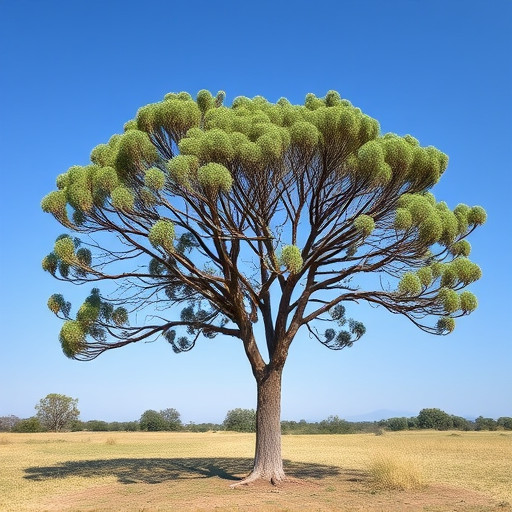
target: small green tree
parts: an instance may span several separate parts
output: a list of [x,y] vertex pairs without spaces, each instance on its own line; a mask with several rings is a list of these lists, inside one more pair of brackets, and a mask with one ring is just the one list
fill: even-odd
[[224,429],[229,431],[246,432],[256,432],[256,412],[252,409],[247,409],[237,408],[227,412],[226,418],[223,423]]
[[453,428],[457,430],[467,431],[472,430],[472,425],[470,421],[462,417],[452,415],[451,417],[452,421]]
[[163,431],[168,430],[168,425],[162,414],[154,410],[146,410],[142,415],[139,421],[140,430],[145,431]]
[[79,419],[79,411],[77,407],[78,400],[61,394],[49,394],[44,398],[35,406],[37,413],[37,417],[42,425],[48,430],[58,432],[69,426],[75,420]]
[[497,421],[497,425],[505,430],[512,430],[512,417],[499,417]]
[[[66,228],[43,261],[43,268],[57,279],[77,284],[105,282],[119,285],[102,293],[96,287],[72,316],[71,306],[59,292],[51,296],[47,306],[63,320],[59,339],[65,355],[87,361],[106,351],[162,336],[176,353],[190,351],[201,337],[211,339],[220,334],[237,338],[248,359],[257,387],[255,466],[247,481],[263,478],[276,483],[286,478],[282,462],[280,417],[282,372],[292,343],[300,330],[333,351],[351,347],[367,331],[362,322],[347,317],[346,307],[363,302],[406,317],[421,330],[444,336],[455,329],[455,319],[471,313],[477,306],[476,296],[463,289],[481,277],[480,267],[468,259],[471,247],[466,238],[487,219],[483,207],[460,204],[453,209],[430,193],[447,168],[448,156],[432,146],[423,147],[413,135],[381,134],[379,123],[331,90],[323,99],[308,93],[303,105],[293,105],[283,97],[274,104],[261,97],[237,97],[229,107],[223,105],[224,95],[201,90],[194,100],[189,93],[167,94],[163,101],[141,107],[120,133],[93,149],[88,166],[74,166],[57,177],[56,189],[43,198],[41,206]],[[329,328],[322,330],[322,319],[331,321]]]
[[497,420],[495,420],[491,418],[484,418],[483,416],[479,416],[479,417],[475,419],[475,430],[479,431],[482,430],[488,430],[493,431],[497,430],[498,425],[496,421]]
[[435,408],[427,408],[421,410],[418,416],[418,424],[419,428],[424,429],[449,430],[447,429],[453,428],[453,421],[451,416],[445,412],[439,409]]
[[177,431],[182,429],[182,422],[180,417],[180,413],[174,408],[166,408],[168,409],[160,410],[160,414],[164,419],[167,425],[166,430]]

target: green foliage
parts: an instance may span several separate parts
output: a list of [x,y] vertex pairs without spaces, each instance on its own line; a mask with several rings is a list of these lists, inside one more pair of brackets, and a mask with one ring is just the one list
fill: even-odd
[[174,248],[173,244],[175,236],[174,224],[170,221],[166,219],[160,219],[152,226],[149,232],[148,237],[149,240],[154,247],[161,247],[169,253],[173,252]]
[[47,306],[53,313],[57,314],[61,311],[65,316],[69,316],[70,307],[71,307],[69,303],[65,301],[64,297],[60,294],[53,294],[48,300]]
[[114,168],[110,166],[100,168],[94,175],[93,178],[93,187],[97,193],[105,193],[109,194],[115,189],[119,186],[119,180],[116,172]]
[[157,431],[162,431],[169,430],[167,421],[165,419],[162,414],[154,410],[146,410],[142,415],[139,421],[140,430],[152,432]]
[[44,212],[53,214],[56,216],[61,216],[65,215],[67,201],[65,192],[59,190],[51,192],[44,197],[41,202],[41,207]]
[[183,185],[187,185],[190,179],[197,176],[198,164],[198,158],[193,155],[178,155],[167,162],[167,168],[172,179],[178,184]]
[[454,290],[447,288],[442,288],[438,294],[438,300],[442,305],[446,314],[453,313],[459,309],[461,305],[461,301],[459,295]]
[[447,430],[453,427],[453,421],[450,415],[443,411],[439,409],[435,408],[425,408],[427,409],[422,409],[418,415],[418,424],[419,428],[424,429]]
[[223,423],[224,429],[229,431],[246,432],[256,432],[256,412],[252,409],[245,409],[237,408],[227,412],[226,418]]
[[375,228],[375,221],[371,216],[362,214],[357,217],[354,221],[354,225],[355,229],[359,232],[365,237],[369,236]]
[[32,417],[27,419],[23,419],[16,423],[16,425],[12,428],[11,432],[22,433],[31,433],[42,432],[45,430],[39,419],[36,417]]
[[290,135],[292,144],[306,151],[313,151],[319,142],[319,133],[317,127],[312,123],[304,121],[299,121],[290,126]]
[[197,172],[197,178],[198,182],[205,190],[210,191],[216,194],[219,192],[229,192],[232,186],[233,179],[228,169],[222,165],[217,163],[209,163],[199,168]]
[[294,274],[299,273],[303,265],[303,260],[300,249],[294,245],[287,245],[282,248],[280,260],[281,264],[291,273]]
[[128,320],[128,313],[125,307],[119,307],[115,308],[112,312],[112,317],[111,315],[112,320],[117,326],[121,326],[127,324]]
[[455,328],[455,321],[453,318],[449,317],[441,317],[437,322],[437,330],[438,334],[445,334],[453,332]]
[[182,423],[180,417],[180,413],[176,409],[172,408],[168,408],[160,411],[160,415],[163,417],[166,422],[167,426],[166,430],[177,431],[182,429]]
[[497,421],[497,426],[501,427],[505,430],[512,430],[512,417],[499,417]]
[[67,236],[62,238],[57,239],[54,246],[54,255],[65,263],[70,264],[74,263],[76,260],[75,250],[75,246],[73,240]]
[[472,312],[478,307],[478,302],[476,296],[472,293],[468,291],[463,291],[460,295],[460,308],[463,312],[468,313]]
[[417,295],[421,292],[421,288],[422,284],[419,278],[415,273],[411,272],[406,272],[402,277],[399,282],[398,286],[398,290],[400,294],[411,296]]
[[77,407],[78,400],[64,395],[52,393],[41,399],[35,407],[37,411],[37,417],[42,425],[47,429],[56,432],[60,431],[69,426],[71,422],[78,419],[79,415],[79,411]]
[[130,181],[131,175],[156,161],[158,157],[157,151],[155,147],[151,142],[147,134],[139,130],[130,130],[122,135],[119,141],[118,149],[114,164],[115,169],[123,181]]
[[471,251],[471,247],[470,243],[466,240],[461,240],[452,244],[449,248],[450,252],[455,256],[461,256],[468,257]]
[[469,224],[476,226],[484,224],[486,220],[487,216],[486,212],[483,208],[479,206],[474,206],[469,212],[467,218]]
[[422,286],[426,287],[430,286],[434,278],[433,273],[431,267],[422,267],[416,271],[416,274],[420,281]]
[[59,338],[63,352],[67,357],[72,358],[85,349],[86,344],[85,337],[85,332],[80,322],[72,320],[68,320],[63,325],[61,329]]
[[54,254],[53,252],[48,255],[42,260],[42,266],[43,270],[49,272],[54,276],[58,267],[59,260],[55,253]]
[[86,301],[81,306],[78,311],[76,318],[77,321],[80,325],[83,331],[84,332],[88,332],[93,324],[97,321],[100,313],[100,308],[99,306]]
[[498,426],[497,422],[494,419],[490,418],[485,418],[482,416],[480,416],[475,419],[475,430],[480,431],[485,430],[496,431]]
[[83,266],[88,267],[91,265],[92,259],[92,255],[90,250],[86,248],[81,248],[76,251],[76,257],[79,264]]
[[131,190],[124,186],[119,186],[112,190],[111,197],[112,206],[118,210],[126,212],[132,211],[134,207],[135,198]]
[[410,228],[413,224],[412,217],[411,213],[405,208],[399,208],[396,210],[394,223],[395,229],[400,230],[406,230]]
[[408,419],[405,417],[396,417],[392,418],[389,418],[386,423],[387,428],[392,431],[397,431],[408,430],[409,426]]
[[211,93],[207,90],[202,89],[198,92],[196,100],[200,111],[203,115],[210,109],[214,107],[214,99]]
[[452,270],[456,276],[457,280],[465,286],[466,286],[480,279],[482,275],[480,267],[476,264],[464,257],[458,257],[453,260],[449,265],[450,270]]
[[[194,98],[186,92],[167,94],[162,101],[143,106],[123,130],[92,150],[90,165],[74,166],[57,178],[57,189],[43,198],[40,206],[71,231],[87,234],[100,244],[104,234],[114,234],[125,248],[96,246],[96,241],[83,248],[69,236],[58,239],[53,252],[44,258],[42,268],[57,277],[77,283],[89,280],[114,280],[122,290],[133,290],[126,304],[106,302],[95,292],[79,307],[75,320],[69,317],[70,306],[58,293],[50,298],[47,306],[65,321],[59,338],[68,357],[92,358],[111,347],[120,346],[145,336],[144,325],[128,328],[128,306],[131,314],[158,304],[161,333],[177,352],[191,349],[198,334],[213,338],[216,328],[234,333],[243,331],[232,308],[246,308],[249,325],[265,316],[263,302],[253,302],[253,310],[247,307],[253,298],[280,288],[291,309],[299,307],[308,275],[318,302],[323,289],[335,304],[349,296],[349,301],[382,301],[386,309],[415,318],[424,330],[444,334],[454,329],[454,318],[475,310],[477,303],[473,294],[460,290],[481,277],[481,269],[467,259],[471,248],[465,237],[487,219],[482,207],[460,204],[452,211],[445,202],[437,202],[430,190],[446,169],[448,157],[434,147],[424,147],[411,135],[381,134],[379,124],[333,90],[321,97],[308,93],[303,105],[293,105],[283,97],[275,104],[260,96],[236,98],[231,106],[223,106],[225,94],[222,90],[215,96],[203,89]],[[329,329],[317,338],[332,350],[348,347],[366,332],[362,323],[347,319],[341,305],[331,308],[335,322],[347,330]],[[355,277],[375,270],[383,280],[399,278],[397,293],[361,289]],[[165,304],[178,305],[178,328],[166,328],[173,310]],[[436,326],[423,319],[443,315]],[[277,325],[293,322],[292,317],[275,319]],[[302,247],[281,244],[289,237]],[[123,263],[134,263],[128,271],[116,266]],[[321,311],[307,307],[315,315]]]
[[153,190],[157,191],[163,189],[165,185],[165,179],[166,181],[165,174],[159,169],[154,167],[147,170],[144,177],[144,182],[147,187]]

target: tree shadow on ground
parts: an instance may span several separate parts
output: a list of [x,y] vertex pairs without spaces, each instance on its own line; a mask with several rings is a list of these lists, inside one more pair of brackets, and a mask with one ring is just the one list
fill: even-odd
[[[156,484],[174,480],[195,479],[216,477],[226,480],[236,481],[249,473],[252,468],[253,459],[247,458],[149,458],[145,459],[129,458],[71,461],[64,462],[56,465],[44,467],[40,466],[26,468],[24,478],[33,481],[42,481],[50,479],[62,479],[76,476],[93,478],[109,476],[115,476],[120,483],[127,484],[141,483]],[[301,479],[321,479],[339,475],[341,471],[338,467],[319,464],[295,462],[284,460],[285,470],[288,476]]]

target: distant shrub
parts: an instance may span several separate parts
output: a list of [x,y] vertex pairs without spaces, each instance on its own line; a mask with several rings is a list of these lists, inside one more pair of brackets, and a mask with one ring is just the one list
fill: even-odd
[[407,430],[408,428],[408,422],[407,418],[403,417],[395,417],[387,420],[387,426],[389,430],[394,431],[398,431]]
[[497,422],[494,419],[490,418],[485,418],[481,416],[479,416],[475,421],[475,430],[479,431],[484,430],[496,431],[498,426]]
[[243,432],[256,432],[256,411],[253,409],[244,409],[239,408],[228,411],[223,424],[225,430]]
[[512,430],[512,417],[499,417],[497,421],[497,425],[505,430]]
[[30,433],[41,432],[46,431],[37,417],[32,417],[30,418],[21,420],[12,428],[12,432],[23,433]]

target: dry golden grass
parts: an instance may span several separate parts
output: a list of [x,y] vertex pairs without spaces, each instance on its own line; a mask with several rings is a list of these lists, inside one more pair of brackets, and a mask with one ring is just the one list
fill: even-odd
[[151,512],[169,510],[264,511],[307,510],[426,510],[489,511],[493,510],[510,511],[512,500],[512,434],[500,432],[469,432],[454,436],[447,432],[420,432],[387,433],[384,437],[366,434],[351,435],[283,436],[283,453],[287,474],[307,482],[303,484],[288,484],[278,489],[267,486],[256,486],[250,489],[230,490],[228,485],[250,470],[254,447],[254,435],[229,433],[112,433],[4,434],[0,445],[0,510],[8,512],[44,511],[107,511],[114,510]]
[[370,462],[368,472],[372,479],[372,483],[377,489],[388,490],[403,490],[420,489],[425,487],[424,478],[420,470],[412,460],[407,460],[391,455],[386,456],[378,455]]

